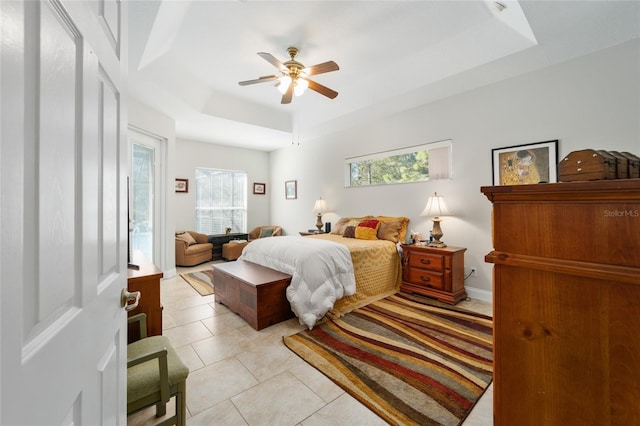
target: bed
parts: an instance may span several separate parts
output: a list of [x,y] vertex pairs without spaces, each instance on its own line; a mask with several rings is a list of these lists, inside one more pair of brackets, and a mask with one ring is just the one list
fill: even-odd
[[358,218],[342,218],[336,224],[332,233],[301,237],[297,236],[277,237],[257,240],[247,245],[239,259],[253,262],[292,275],[291,285],[287,289],[287,298],[300,323],[311,329],[326,317],[334,318],[398,291],[402,278],[401,259],[398,244],[404,241],[408,219],[403,217],[369,216]]

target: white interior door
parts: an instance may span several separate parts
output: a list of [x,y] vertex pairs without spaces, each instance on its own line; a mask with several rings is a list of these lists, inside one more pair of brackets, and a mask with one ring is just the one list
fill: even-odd
[[1,23],[1,100],[0,189],[0,329],[0,425],[54,425],[67,424],[115,425],[126,424],[126,315],[120,306],[120,293],[126,286],[126,113],[124,102],[126,44],[122,41],[126,26],[125,4],[115,0],[79,1],[1,1],[0,5]]

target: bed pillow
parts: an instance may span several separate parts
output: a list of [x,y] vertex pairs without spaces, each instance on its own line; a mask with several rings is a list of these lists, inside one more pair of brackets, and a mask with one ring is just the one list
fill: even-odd
[[372,240],[377,240],[377,231],[380,224],[380,221],[373,219],[368,219],[370,220],[361,221],[357,226],[355,230],[355,238],[359,239]]
[[274,229],[272,228],[262,228],[260,232],[259,238],[270,237],[273,235]]
[[333,234],[343,235],[345,230],[347,226],[357,226],[360,221],[368,219],[373,218],[372,216],[365,216],[363,217],[344,217],[338,220],[330,233]]
[[405,241],[407,229],[409,218],[405,217],[397,217],[381,216],[377,216],[374,218],[379,220],[383,223],[396,223],[396,222],[400,223],[401,228],[396,242],[404,243]]
[[355,238],[355,232],[356,226],[346,226],[342,235],[346,238]]
[[196,244],[196,240],[187,232],[181,232],[175,234],[176,239],[179,240],[186,242],[188,246],[190,246]]
[[338,220],[333,227],[332,231],[330,233],[332,234],[343,235],[348,223],[351,218],[345,217],[343,217]]
[[402,229],[402,225],[401,221],[388,222],[390,223],[381,222],[377,232],[377,238],[383,240],[387,240],[396,243],[398,242]]

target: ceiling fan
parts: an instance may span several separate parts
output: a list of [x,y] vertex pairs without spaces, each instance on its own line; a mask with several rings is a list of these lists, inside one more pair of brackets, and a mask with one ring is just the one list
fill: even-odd
[[272,55],[261,51],[257,54],[280,70],[281,75],[262,76],[257,79],[238,82],[242,86],[272,81],[276,81],[276,86],[283,95],[280,103],[287,104],[291,103],[293,95],[299,96],[308,88],[321,94],[333,100],[339,93],[306,77],[334,71],[339,70],[338,65],[333,61],[329,61],[308,67],[294,59],[300,51],[295,47],[290,47],[286,50],[290,56],[290,61],[281,62]]

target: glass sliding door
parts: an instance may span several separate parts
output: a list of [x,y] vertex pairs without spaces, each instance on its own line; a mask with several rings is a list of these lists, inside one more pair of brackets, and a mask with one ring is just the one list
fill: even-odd
[[153,207],[154,191],[154,150],[134,143],[132,155],[131,222],[132,236],[131,242],[133,252],[141,252],[148,259],[153,259],[153,245],[154,211]]
[[159,266],[161,259],[159,246],[161,229],[160,204],[160,194],[162,180],[160,176],[160,163],[162,158],[160,154],[162,147],[161,140],[129,128],[129,134],[131,150],[130,191],[130,245],[133,256],[141,256]]

